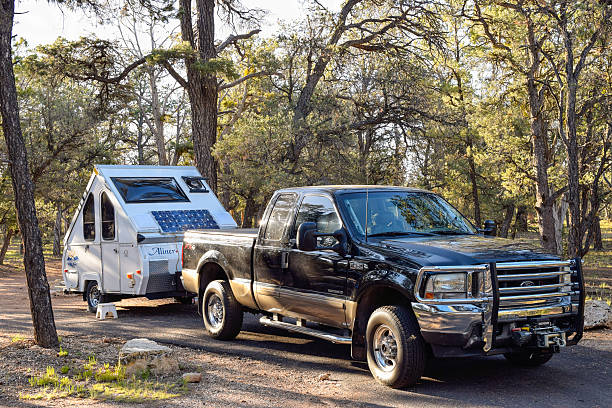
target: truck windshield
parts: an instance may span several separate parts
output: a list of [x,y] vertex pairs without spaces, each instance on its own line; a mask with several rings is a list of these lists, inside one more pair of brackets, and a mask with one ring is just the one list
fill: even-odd
[[339,206],[344,216],[346,223],[353,233],[359,237],[365,237],[366,227],[368,237],[392,237],[390,236],[472,234],[477,232],[471,223],[441,197],[431,193],[395,191],[370,191],[367,195],[367,218],[366,214],[366,192],[361,192],[338,194],[338,200]]
[[112,181],[126,203],[140,203],[163,202],[189,202],[189,200],[174,178],[170,177],[140,178],[111,177]]

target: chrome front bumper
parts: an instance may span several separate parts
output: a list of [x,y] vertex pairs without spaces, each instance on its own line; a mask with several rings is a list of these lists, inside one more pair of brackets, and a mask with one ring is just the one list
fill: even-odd
[[[494,347],[496,332],[505,325],[511,325],[515,322],[523,322],[533,319],[554,319],[572,316],[575,322],[573,330],[576,334],[568,344],[576,344],[582,336],[584,297],[584,286],[582,278],[581,261],[577,259],[568,261],[550,261],[495,264],[469,266],[429,267],[420,269],[415,286],[415,297],[417,301],[412,303],[413,309],[419,323],[423,337],[428,343],[459,347],[465,350],[477,344],[482,344],[482,351],[487,353]],[[454,272],[458,271],[481,274],[477,297],[462,299],[424,299],[422,289],[425,285],[427,276],[431,274]],[[571,282],[563,285],[548,285],[545,289],[548,293],[529,293],[529,288],[499,288],[499,282],[520,279],[528,279],[532,276],[543,276],[547,278],[555,274],[560,275],[571,274]],[[559,272],[541,272],[542,268],[558,268]],[[528,274],[522,273],[530,268],[540,272]],[[497,277],[497,270],[501,270],[505,273]],[[512,271],[521,269],[518,274]]]

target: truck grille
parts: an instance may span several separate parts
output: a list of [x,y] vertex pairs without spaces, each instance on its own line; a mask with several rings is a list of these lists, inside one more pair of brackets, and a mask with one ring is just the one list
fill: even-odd
[[496,266],[500,300],[499,306],[500,310],[507,309],[549,306],[564,304],[569,304],[569,297],[573,295],[573,289],[571,261],[540,261],[538,262],[519,262],[497,263]]

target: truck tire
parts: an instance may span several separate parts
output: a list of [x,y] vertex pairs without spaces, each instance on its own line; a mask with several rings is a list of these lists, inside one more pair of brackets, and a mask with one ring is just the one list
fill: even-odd
[[553,353],[548,352],[534,351],[523,351],[521,352],[509,353],[505,353],[504,356],[507,360],[514,364],[521,366],[528,367],[536,367],[544,364],[549,361],[553,357]]
[[367,355],[367,360],[370,371],[377,381],[393,388],[402,388],[415,383],[420,379],[425,370],[426,356],[425,343],[420,333],[417,321],[409,309],[402,306],[384,306],[375,310],[369,318],[366,331]]
[[221,340],[227,340],[235,338],[241,330],[243,319],[243,313],[242,308],[235,298],[228,282],[221,280],[216,280],[209,283],[203,295],[202,310],[202,314],[205,328],[208,335],[213,338]]
[[92,313],[97,313],[97,307],[99,303],[103,303],[102,299],[102,295],[100,292],[98,284],[96,281],[89,281],[86,286],[85,293],[85,299],[87,302],[88,307],[88,311]]

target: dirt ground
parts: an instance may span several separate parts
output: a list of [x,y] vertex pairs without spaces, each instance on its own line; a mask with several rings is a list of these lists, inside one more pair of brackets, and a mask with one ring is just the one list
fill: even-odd
[[[183,371],[198,371],[203,373],[202,383],[188,385],[188,392],[174,399],[145,402],[148,407],[301,407],[320,406],[393,407],[398,406],[431,407],[505,407],[509,406],[612,407],[612,330],[588,331],[579,345],[564,350],[546,365],[536,369],[517,368],[507,363],[503,357],[432,360],[424,377],[417,385],[405,390],[394,390],[378,385],[372,378],[364,364],[351,362],[348,347],[260,326],[254,316],[246,314],[243,331],[235,341],[219,342],[206,337],[194,306],[181,305],[170,300],[151,301],[135,299],[118,303],[119,319],[99,321],[85,311],[85,305],[79,296],[57,293],[52,297],[56,322],[67,356],[59,357],[57,351],[40,349],[31,342],[31,323],[24,276],[18,268],[0,268],[0,406],[48,406],[61,407],[82,406],[109,407],[117,403],[87,399],[21,400],[18,395],[33,391],[27,381],[31,375],[44,372],[48,365],[58,369],[68,363],[81,364],[90,354],[95,354],[100,364],[115,364],[120,346],[129,338],[146,337],[170,346],[176,355]],[[62,280],[58,261],[49,261],[48,271],[52,289]],[[135,404],[121,403],[125,408]]]

